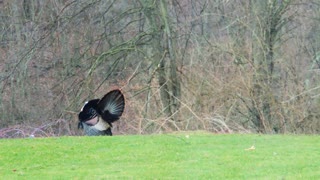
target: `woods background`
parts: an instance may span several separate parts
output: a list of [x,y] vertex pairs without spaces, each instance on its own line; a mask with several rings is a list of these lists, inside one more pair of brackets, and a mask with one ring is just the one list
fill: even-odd
[[320,129],[320,70],[320,2],[315,0],[144,0],[45,0],[0,0],[0,137],[56,136],[63,135],[82,135],[77,129],[77,114],[85,101],[91,98],[100,98],[110,90],[120,87],[126,97],[126,107],[123,116],[115,125],[114,130],[115,134],[144,134],[191,130],[204,130],[220,133],[240,132],[277,133],[319,133]]

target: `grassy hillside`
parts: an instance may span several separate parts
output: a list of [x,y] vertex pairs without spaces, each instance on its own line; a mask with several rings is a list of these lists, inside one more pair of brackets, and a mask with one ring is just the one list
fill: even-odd
[[[81,179],[85,178],[102,179],[121,178],[152,179],[162,177],[177,179],[193,178],[212,179],[259,179],[263,178],[278,179],[320,179],[320,138],[316,136],[250,135],[219,135],[204,133],[186,133],[180,134],[141,136],[86,137],[33,138],[23,139],[0,139],[0,177],[5,179],[22,178],[28,179],[52,177],[54,179]],[[248,150],[251,146],[255,146],[255,150]]]

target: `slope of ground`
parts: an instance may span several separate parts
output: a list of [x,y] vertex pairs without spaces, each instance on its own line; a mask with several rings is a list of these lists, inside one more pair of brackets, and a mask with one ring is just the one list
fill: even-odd
[[173,179],[192,179],[196,178],[207,179],[259,179],[263,178],[278,179],[315,179],[320,178],[320,142],[318,136],[272,135],[218,135],[199,132],[178,134],[135,136],[89,137],[30,138],[22,139],[0,139],[0,176],[5,179],[25,178],[30,179],[41,179],[50,177],[54,179],[109,179],[113,178],[136,179],[153,179],[163,177]]

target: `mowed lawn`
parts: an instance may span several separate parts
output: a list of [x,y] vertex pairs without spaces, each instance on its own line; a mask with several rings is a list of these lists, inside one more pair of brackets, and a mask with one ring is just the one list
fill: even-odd
[[0,139],[0,179],[120,179],[320,179],[320,136],[294,135],[286,135],[220,134],[213,134],[202,132],[183,133],[160,135],[143,135],[100,137],[66,137],[46,138]]

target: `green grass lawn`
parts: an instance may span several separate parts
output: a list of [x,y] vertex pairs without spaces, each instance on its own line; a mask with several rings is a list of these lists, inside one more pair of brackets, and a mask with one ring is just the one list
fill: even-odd
[[[90,179],[197,179],[320,179],[320,136],[274,135],[241,135],[237,134],[219,135],[200,132],[194,133],[189,133],[162,135],[95,137],[69,137],[47,138],[7,139],[0,140],[0,179]],[[244,150],[252,146],[256,146],[254,150]]]

